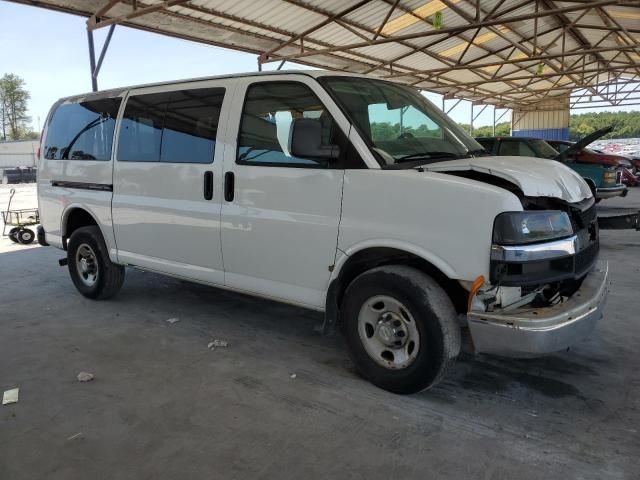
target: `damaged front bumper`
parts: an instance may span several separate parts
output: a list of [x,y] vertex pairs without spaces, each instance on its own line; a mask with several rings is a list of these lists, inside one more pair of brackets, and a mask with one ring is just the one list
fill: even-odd
[[578,290],[567,301],[548,307],[540,308],[522,307],[506,312],[495,311],[491,312],[470,311],[467,315],[468,325],[476,352],[522,358],[539,356],[564,350],[589,336],[598,320],[602,317],[602,311],[609,287],[608,274],[608,267],[606,263],[598,262],[589,273]]

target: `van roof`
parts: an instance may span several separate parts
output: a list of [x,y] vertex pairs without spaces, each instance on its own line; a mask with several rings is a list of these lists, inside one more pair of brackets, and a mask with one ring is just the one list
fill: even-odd
[[302,75],[306,75],[315,78],[322,76],[349,76],[356,77],[377,78],[370,76],[357,73],[345,72],[340,72],[316,69],[317,70],[300,69],[302,70],[281,70],[257,72],[249,72],[230,74],[183,79],[119,87],[111,89],[83,93],[60,98],[57,103],[82,100],[96,97],[100,98],[116,96],[127,90],[150,87],[178,84],[211,80],[246,77],[258,77],[278,75],[289,75],[293,74]]

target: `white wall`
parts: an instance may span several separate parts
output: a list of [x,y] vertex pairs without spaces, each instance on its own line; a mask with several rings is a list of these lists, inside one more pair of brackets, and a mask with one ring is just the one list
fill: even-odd
[[39,142],[36,140],[27,140],[25,141],[12,141],[4,142],[0,141],[0,168],[23,166],[36,166],[36,156]]

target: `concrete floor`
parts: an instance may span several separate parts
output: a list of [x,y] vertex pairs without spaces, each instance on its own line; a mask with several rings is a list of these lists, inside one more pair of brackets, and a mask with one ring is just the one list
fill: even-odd
[[[25,248],[0,239],[0,390],[20,386],[20,402],[0,408],[0,479],[64,479],[357,478],[608,479],[638,478],[640,447],[640,326],[637,313],[640,232],[603,232],[602,257],[609,260],[613,284],[605,315],[594,336],[570,351],[541,359],[519,361],[463,355],[441,386],[414,396],[397,396],[378,389],[356,375],[340,337],[322,337],[313,331],[322,318],[314,313],[130,269],[121,295],[109,302],[92,302],[77,294],[65,269],[56,265],[62,254],[53,248]],[[640,188],[624,200],[610,200],[602,204],[640,206]],[[81,370],[95,373],[95,381],[80,384],[75,377]],[[228,348],[206,349],[212,338],[229,342]],[[0,207],[4,205],[6,191],[0,191]],[[173,325],[165,321],[174,316],[181,320]],[[28,187],[23,199],[28,204]]]

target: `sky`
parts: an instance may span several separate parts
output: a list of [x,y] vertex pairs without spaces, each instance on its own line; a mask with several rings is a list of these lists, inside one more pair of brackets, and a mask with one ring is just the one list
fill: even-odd
[[[13,73],[23,78],[30,93],[29,112],[34,130],[40,129],[50,107],[58,98],[90,91],[91,87],[85,18],[34,7],[20,5],[0,0],[0,74]],[[257,61],[255,55],[219,48],[119,26],[117,25],[99,75],[99,88],[103,89],[155,82],[224,74],[257,71]],[[449,113],[457,122],[470,123],[471,103],[463,101]],[[494,107],[488,107],[474,122],[475,127],[492,124]],[[94,39],[98,56],[108,28],[95,31]],[[442,103],[440,94],[425,93],[439,108]],[[309,68],[287,63],[284,69]],[[455,104],[456,100],[446,100],[445,111]],[[277,63],[265,64],[264,70],[276,69]],[[510,120],[510,111],[501,120]],[[481,107],[475,107],[476,114]],[[575,112],[583,113],[592,109]]]

